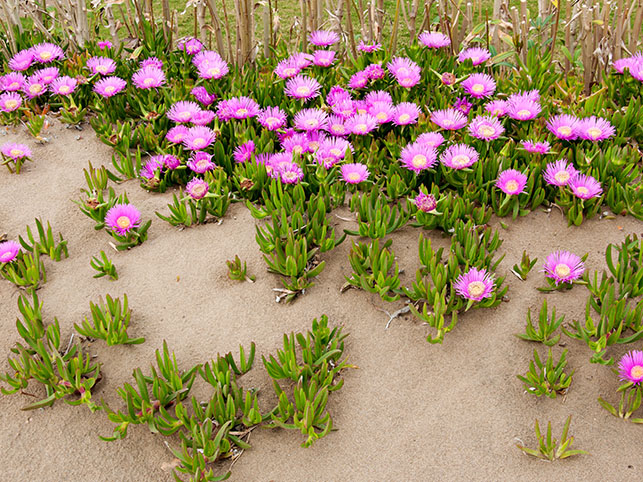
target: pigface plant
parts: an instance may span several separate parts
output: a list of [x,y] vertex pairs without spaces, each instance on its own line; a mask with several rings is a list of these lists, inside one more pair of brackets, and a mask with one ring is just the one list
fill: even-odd
[[94,276],[94,278],[99,278],[107,276],[113,281],[117,280],[118,276],[116,268],[112,262],[107,256],[104,251],[100,250],[100,256],[95,256],[91,258],[90,264],[93,269],[98,272]]
[[399,295],[395,292],[400,287],[399,274],[399,268],[394,254],[390,248],[392,240],[387,240],[380,249],[379,239],[375,239],[368,244],[360,243],[353,243],[349,259],[353,271],[351,275],[346,277],[348,284],[366,291],[379,294],[382,299],[389,302],[399,299]]
[[643,418],[631,418],[632,414],[640,407],[643,395],[643,351],[637,350],[632,350],[624,355],[621,359],[618,365],[618,371],[619,379],[624,382],[616,391],[621,393],[620,401],[617,408],[612,405],[599,396],[598,400],[601,406],[615,416],[636,423],[643,423]]
[[147,238],[147,232],[151,224],[151,220],[141,224],[141,215],[137,208],[131,204],[119,203],[121,204],[115,204],[106,212],[104,220],[106,230],[114,239],[118,244],[114,246],[118,250],[127,250],[144,242]]
[[230,260],[226,261],[228,268],[228,276],[231,280],[244,281],[255,282],[255,276],[247,274],[247,266],[246,261],[242,262],[238,255],[235,255],[234,260]]
[[129,338],[127,331],[130,321],[131,315],[131,311],[128,307],[128,302],[127,295],[123,295],[123,302],[118,298],[115,299],[106,294],[106,302],[101,300],[99,304],[90,303],[92,322],[85,318],[81,326],[75,323],[75,328],[78,333],[91,339],[101,339],[106,341],[108,346],[120,344],[139,344],[145,342],[144,338]]
[[570,448],[574,440],[573,436],[568,438],[569,427],[571,422],[571,414],[566,420],[561,437],[560,442],[552,437],[551,422],[548,422],[547,431],[546,435],[542,434],[539,425],[538,420],[535,421],[535,432],[538,443],[537,449],[533,449],[517,444],[516,445],[523,453],[545,460],[552,461],[558,459],[564,459],[576,455],[587,454],[586,451]]
[[544,299],[538,317],[538,325],[534,327],[531,316],[531,311],[529,308],[527,315],[526,333],[515,335],[523,340],[540,342],[549,347],[556,345],[560,339],[561,334],[554,335],[564,320],[565,316],[557,317],[555,307],[552,310],[551,315],[548,314],[547,303]]
[[555,398],[557,394],[563,394],[567,392],[572,381],[573,371],[568,375],[563,372],[567,364],[566,358],[567,350],[564,350],[558,362],[554,362],[550,347],[546,361],[542,362],[536,349],[533,354],[534,360],[530,361],[529,370],[525,376],[518,375],[517,378],[522,381],[527,392],[538,396],[545,395],[551,398]]
[[47,255],[53,260],[60,261],[62,256],[68,259],[67,241],[63,240],[62,234],[59,233],[59,243],[56,242],[49,222],[47,222],[47,229],[45,230],[41,221],[37,218],[35,221],[39,239],[36,241],[32,232],[29,226],[27,226],[27,240],[19,236],[19,241],[23,249],[32,254],[36,249],[43,255]]
[[537,263],[538,259],[531,260],[527,252],[523,250],[523,252],[520,264],[515,264],[512,269],[511,272],[522,281],[526,280],[528,274],[534,266]]

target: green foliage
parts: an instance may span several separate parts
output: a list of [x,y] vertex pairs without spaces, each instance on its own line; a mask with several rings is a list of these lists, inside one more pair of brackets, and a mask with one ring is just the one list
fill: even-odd
[[[284,335],[283,349],[278,350],[277,357],[271,355],[268,360],[263,356],[263,363],[269,375],[274,381],[275,391],[279,399],[278,406],[270,414],[272,423],[267,426],[299,430],[307,437],[301,446],[308,447],[320,438],[328,434],[332,428],[332,419],[326,408],[329,393],[340,389],[343,385],[343,379],[338,379],[341,371],[352,366],[342,359],[346,335],[342,335],[342,330],[338,327],[329,329],[327,316],[323,315],[319,321],[313,320],[312,331],[308,331],[305,335],[301,333]],[[295,384],[291,398],[279,385],[278,380],[289,380]]]
[[631,415],[640,407],[643,395],[643,389],[640,384],[638,385],[633,385],[632,382],[627,382],[619,387],[618,392],[621,392],[621,397],[619,402],[618,409],[600,397],[598,399],[599,404],[614,416],[625,420],[629,420],[634,423],[643,423],[643,418],[631,418]]
[[534,266],[537,263],[538,259],[531,260],[527,252],[523,250],[522,258],[520,264],[515,264],[512,269],[512,273],[518,277],[522,281],[526,280],[528,274]]
[[98,272],[93,278],[100,278],[105,276],[109,276],[111,280],[118,280],[118,275],[115,267],[111,260],[109,260],[105,252],[101,250],[100,253],[100,257],[92,257],[90,264],[92,268]]
[[228,267],[228,276],[231,280],[246,281],[255,282],[255,276],[247,274],[247,266],[245,260],[242,265],[241,259],[236,254],[233,261],[227,260],[226,263]]
[[540,342],[547,346],[555,346],[559,341],[561,335],[552,336],[561,325],[564,320],[565,316],[558,318],[554,307],[550,316],[548,314],[547,303],[544,299],[538,318],[538,326],[534,327],[531,317],[531,310],[528,309],[526,331],[524,334],[516,334],[516,336],[525,340]]
[[37,249],[32,253],[20,251],[15,259],[9,263],[4,263],[0,265],[0,276],[11,282],[18,287],[26,289],[28,291],[34,291],[38,289],[42,283],[46,282],[46,272],[44,264],[40,258],[40,250]]
[[380,249],[379,239],[375,238],[369,243],[354,243],[349,256],[349,260],[353,271],[350,276],[345,277],[348,284],[366,291],[379,294],[383,300],[391,302],[400,298],[396,291],[400,285],[399,274],[399,268],[392,250],[389,250],[393,240],[387,240]]
[[128,307],[128,302],[127,295],[124,295],[122,304],[119,298],[114,299],[106,294],[106,304],[101,300],[98,305],[90,302],[90,307],[92,318],[91,323],[86,317],[82,323],[82,327],[76,324],[74,325],[78,333],[89,338],[106,340],[108,346],[123,344],[140,344],[144,342],[144,338],[129,338],[127,331],[130,321],[131,315],[131,311]]
[[36,249],[41,254],[49,256],[53,260],[60,261],[62,254],[68,259],[67,241],[63,240],[62,236],[59,232],[59,243],[56,243],[50,224],[47,221],[47,230],[44,230],[41,219],[35,219],[36,227],[39,238],[37,242],[29,226],[27,226],[27,239],[25,240],[20,235],[19,241],[23,248],[32,254]]
[[516,376],[523,382],[527,392],[538,396],[545,395],[551,398],[556,398],[556,394],[566,393],[572,381],[573,371],[568,375],[563,372],[567,364],[566,358],[567,350],[564,350],[558,362],[555,362],[552,356],[551,348],[549,348],[548,356],[544,364],[540,358],[536,349],[533,353],[534,359],[530,362],[529,371],[523,376]]
[[379,194],[379,190],[373,189],[368,195],[364,193],[359,196],[354,196],[351,200],[351,210],[357,212],[359,227],[357,231],[349,230],[345,230],[346,234],[368,237],[372,239],[379,239],[403,227],[409,220],[411,215],[407,200],[407,207],[402,203],[390,206],[385,198]]
[[535,421],[535,432],[538,443],[538,449],[531,449],[517,443],[516,446],[526,454],[545,460],[552,461],[556,459],[564,459],[575,455],[586,454],[588,452],[581,450],[573,450],[570,448],[574,440],[573,436],[568,438],[568,433],[571,420],[571,414],[566,420],[561,437],[560,444],[556,439],[552,437],[551,422],[548,422],[548,426],[546,436],[541,433],[538,420]]
[[12,372],[0,376],[0,380],[10,386],[8,389],[1,387],[2,394],[12,394],[24,390],[33,381],[43,386],[46,393],[46,397],[23,408],[23,410],[30,410],[53,405],[56,400],[63,399],[70,405],[86,404],[93,412],[101,408],[91,401],[91,390],[100,379],[100,364],[93,363],[90,355],[83,352],[80,344],[69,344],[65,350],[61,350],[60,327],[57,319],[51,324],[45,326],[42,316],[42,305],[34,291],[31,304],[27,297],[21,295],[18,300],[18,307],[23,319],[16,319],[17,329],[25,344],[19,342],[10,350],[15,356],[10,356],[8,360]]

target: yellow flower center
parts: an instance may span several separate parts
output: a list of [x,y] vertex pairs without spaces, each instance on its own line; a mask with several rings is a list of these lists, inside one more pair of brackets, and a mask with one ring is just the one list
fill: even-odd
[[104,74],[108,71],[108,67],[103,65],[99,65],[94,69],[99,73]]
[[365,114],[368,112],[364,109],[359,109],[359,107],[356,111],[357,114]]
[[494,135],[496,131],[497,130],[493,127],[488,125],[485,125],[480,128],[481,133],[486,137],[490,137]]
[[643,378],[643,366],[641,365],[636,365],[631,369],[630,374],[630,376],[635,379],[638,379]]
[[589,192],[588,188],[584,186],[580,186],[576,188],[577,192],[583,195],[587,195]]
[[208,186],[200,183],[198,184],[192,188],[192,191],[195,196],[201,196],[208,190]]
[[412,161],[412,165],[417,168],[421,168],[426,166],[427,162],[427,160],[426,156],[419,154],[418,154],[413,157]]
[[219,75],[221,71],[220,68],[216,67],[214,67],[208,69],[208,74],[212,76]]
[[301,145],[297,145],[292,148],[292,152],[296,154],[301,154],[303,151],[303,149]]
[[442,122],[443,126],[445,127],[449,127],[453,125],[454,123],[454,121],[450,119],[444,119]]
[[386,118],[387,116],[385,112],[381,112],[377,114],[376,117],[377,120],[382,121],[386,120]]
[[64,85],[59,88],[59,93],[65,94],[70,92],[70,87],[66,85]]
[[523,109],[519,111],[518,110],[517,115],[520,117],[526,117],[530,115],[531,113],[530,111],[526,109]]
[[269,126],[275,125],[279,123],[279,119],[275,117],[270,117],[265,120],[265,123]]
[[30,93],[34,94],[38,93],[42,91],[42,85],[38,84],[32,84],[29,88]]
[[556,181],[560,182],[561,183],[565,183],[569,180],[570,176],[569,172],[565,170],[556,173],[554,177]]
[[511,180],[507,182],[505,186],[506,190],[511,193],[517,192],[519,188],[519,185],[517,181],[515,180]]
[[314,141],[309,143],[309,147],[314,151],[318,150],[320,143],[316,141]]
[[239,116],[246,115],[248,112],[249,111],[245,108],[241,108],[236,111],[236,115]]
[[41,60],[46,60],[50,59],[53,55],[51,52],[47,51],[42,51],[39,56]]
[[282,177],[286,179],[287,180],[293,180],[297,178],[297,173],[291,171],[287,171],[282,173]]
[[399,121],[402,122],[408,122],[410,119],[410,115],[408,114],[403,114],[399,117]]
[[16,100],[9,100],[5,102],[5,107],[8,109],[14,109],[17,107],[18,103]]
[[340,156],[342,154],[342,150],[338,148],[331,148],[329,152],[335,156]]
[[21,156],[24,154],[24,151],[20,149],[14,148],[10,150],[11,157],[12,156],[14,157]]
[[[200,138],[200,137],[193,140],[193,144],[198,147],[199,146],[204,146],[206,142],[204,138]],[[201,162],[200,160],[199,162]]]
[[143,82],[144,85],[147,86],[151,86],[153,84],[154,80],[153,78],[146,78]]
[[483,93],[485,89],[484,85],[482,84],[474,84],[471,89],[474,93],[479,94]]
[[297,74],[297,69],[293,68],[286,68],[288,69],[284,69],[283,74],[284,72],[284,76],[292,76]]
[[306,123],[307,126],[312,128],[313,127],[317,126],[319,124],[317,120],[315,119],[309,119]]
[[202,159],[198,161],[197,161],[196,165],[198,169],[203,169],[207,168],[209,163],[207,159]]
[[359,181],[361,177],[359,173],[355,172],[352,172],[347,175],[348,180],[353,181]]
[[296,93],[299,95],[306,95],[310,94],[310,89],[306,86],[301,86],[296,89]]
[[463,154],[459,154],[459,155],[454,156],[451,161],[454,166],[457,167],[464,167],[470,162],[470,158],[467,156]]
[[366,124],[362,124],[364,123],[355,125],[354,130],[357,133],[366,133],[367,129],[367,128]]
[[18,82],[14,82],[9,85],[9,89],[16,89],[20,87],[18,86],[20,86]]
[[110,94],[114,92],[115,91],[115,87],[113,86],[108,86],[104,89],[105,91],[105,93]]
[[346,130],[344,126],[340,124],[337,124],[332,127],[333,132],[337,133],[338,134],[344,134]]
[[572,132],[572,130],[570,126],[561,126],[563,127],[559,127],[557,130],[559,134],[565,136],[569,136]]
[[601,129],[600,129],[596,127],[592,127],[587,130],[587,134],[591,137],[594,138],[598,138],[601,134],[602,133]]
[[467,288],[468,294],[472,297],[479,297],[485,290],[485,284],[481,281],[475,281],[471,283],[470,283]]
[[126,216],[119,216],[121,217],[117,218],[116,223],[121,229],[126,229],[130,227],[132,223],[131,222],[130,218]]
[[570,275],[571,271],[570,267],[567,265],[563,263],[556,265],[554,270],[556,275],[561,278],[565,278]]
[[479,61],[479,57],[478,56],[475,56],[471,57],[471,59],[474,64],[478,62]]

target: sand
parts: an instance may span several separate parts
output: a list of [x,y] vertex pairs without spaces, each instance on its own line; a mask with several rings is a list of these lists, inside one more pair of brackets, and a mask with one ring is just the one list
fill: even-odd
[[[114,408],[123,407],[115,389],[130,380],[134,367],[148,368],[165,339],[184,369],[255,340],[258,363],[242,380],[243,386],[259,388],[261,406],[266,411],[275,401],[269,378],[262,369],[259,356],[277,351],[284,333],[309,329],[312,319],[326,313],[333,324],[341,324],[349,335],[345,352],[358,369],[345,371],[345,388],[330,395],[329,408],[336,430],[309,449],[299,447],[304,438],[296,431],[256,429],[249,438],[252,445],[235,463],[231,480],[265,481],[414,480],[639,480],[643,477],[642,428],[613,417],[596,403],[599,395],[615,403],[618,380],[609,367],[589,364],[590,350],[584,343],[563,336],[560,343],[569,349],[569,368],[576,370],[569,393],[552,401],[526,394],[516,375],[525,373],[535,345],[518,339],[513,335],[524,330],[527,308],[538,310],[544,298],[569,320],[583,318],[587,291],[579,286],[565,293],[542,294],[535,289],[545,281],[538,271],[546,255],[558,248],[588,255],[589,269],[603,268],[605,245],[642,230],[642,224],[631,217],[590,221],[570,229],[559,211],[537,211],[500,229],[505,257],[497,272],[507,277],[509,301],[492,310],[474,310],[464,315],[440,347],[425,341],[428,327],[410,315],[397,318],[386,331],[387,316],[380,310],[395,311],[403,302],[387,304],[374,295],[352,289],[340,295],[340,289],[351,270],[347,259],[351,239],[322,257],[328,262],[316,285],[292,305],[276,304],[272,289],[280,285],[277,277],[268,273],[254,238],[257,223],[242,204],[233,205],[222,223],[178,230],[153,215],[171,200],[171,194],[146,193],[133,180],[118,186],[152,223],[146,243],[130,251],[117,253],[109,247],[110,236],[93,230],[93,224],[72,201],[79,198],[87,162],[110,164],[111,149],[99,142],[88,125],[81,133],[54,122],[45,134],[51,142],[37,146],[21,127],[1,133],[0,142],[20,140],[31,145],[35,161],[26,165],[21,176],[0,170],[0,232],[15,240],[36,217],[49,221],[68,241],[70,257],[57,263],[45,258],[48,280],[38,292],[46,320],[59,319],[65,341],[100,296],[127,294],[133,313],[129,334],[147,338],[143,345],[108,347],[101,340],[90,344],[89,351],[101,361],[104,378],[93,393],[96,400],[103,398]],[[102,413],[57,402],[53,407],[30,412],[19,410],[34,399],[20,394],[0,397],[0,439],[4,460],[0,480],[25,481],[170,481],[173,456],[164,443],[177,447],[177,437],[154,436],[146,427],[131,427],[125,441],[103,442],[97,436],[111,434],[113,426]],[[558,437],[565,419],[571,413],[575,446],[591,454],[549,464],[523,455],[514,445],[518,440],[534,447],[533,419],[550,420]],[[15,327],[19,291],[7,281],[0,281],[0,370],[9,369],[5,358],[19,337]],[[392,236],[405,284],[415,277],[419,230],[407,227]],[[89,260],[104,249],[117,266],[120,280],[94,279]],[[254,284],[229,281],[225,261],[238,254],[258,280]],[[524,250],[541,260],[525,283],[508,272]],[[443,246],[449,241],[436,232],[424,233]],[[609,350],[615,357],[639,344]],[[352,225],[334,216],[338,230]]]

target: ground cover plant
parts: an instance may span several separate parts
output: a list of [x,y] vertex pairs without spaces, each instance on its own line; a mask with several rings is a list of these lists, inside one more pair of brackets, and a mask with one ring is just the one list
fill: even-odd
[[[286,305],[320,293],[319,281],[342,248],[346,248],[342,291],[398,307],[389,320],[409,312],[429,344],[451,344],[450,332],[465,331],[475,309],[487,313],[512,299],[503,261],[503,234],[532,212],[558,210],[571,228],[580,228],[589,220],[629,216],[643,222],[641,144],[643,140],[643,53],[637,51],[642,8],[630,22],[605,12],[603,25],[616,25],[619,35],[618,58],[588,53],[585,42],[570,50],[568,38],[558,38],[561,9],[556,2],[548,15],[508,27],[500,21],[473,23],[476,11],[426,2],[421,29],[415,29],[419,2],[398,2],[390,45],[383,45],[384,18],[374,8],[368,21],[359,16],[359,44],[353,31],[352,2],[346,2],[346,23],[323,27],[319,10],[302,1],[303,22],[294,39],[276,38],[270,18],[263,25],[264,49],[254,44],[249,2],[235,2],[236,51],[229,37],[224,43],[215,1],[208,4],[215,36],[204,35],[204,4],[196,5],[195,35],[177,37],[174,23],[156,22],[148,5],[125,1],[137,14],[122,25],[135,39],[128,43],[117,30],[110,4],[95,21],[100,36],[32,12],[26,22],[43,23],[29,36],[13,18],[3,23],[0,116],[6,126],[23,126],[36,144],[47,143],[46,128],[55,118],[75,129],[89,128],[112,150],[111,165],[87,166],[75,205],[86,221],[82,229],[99,231],[109,246],[125,255],[148,248],[148,237],[160,224],[188,238],[209,225],[225,223],[233,203],[246,209],[255,221],[254,240],[266,270],[252,275],[238,254],[221,267],[231,281],[251,281],[270,276],[276,301]],[[276,354],[262,356],[263,368],[275,392],[272,406],[253,388],[240,382],[253,367],[256,345],[184,368],[164,339],[149,370],[133,366],[133,381],[117,389],[120,407],[91,395],[102,380],[101,365],[88,351],[99,338],[112,349],[134,350],[150,336],[137,320],[129,337],[131,312],[126,295],[89,303],[90,315],[78,321],[65,349],[58,320],[45,324],[37,291],[47,282],[47,267],[69,258],[67,241],[39,218],[24,233],[0,242],[0,276],[19,289],[17,330],[21,339],[10,351],[7,374],[0,376],[3,394],[21,393],[37,383],[46,396],[24,409],[52,406],[59,399],[105,414],[115,428],[103,441],[123,440],[132,425],[148,426],[151,433],[174,437],[175,480],[213,481],[226,479],[232,473],[222,464],[249,449],[248,437],[258,427],[299,431],[307,448],[334,430],[329,397],[343,386],[342,371],[354,367],[345,356],[343,327],[330,327],[326,314],[313,321],[311,330],[287,334]],[[563,334],[588,346],[588,362],[609,366],[627,349],[618,365],[620,402],[615,406],[601,396],[597,403],[615,417],[640,423],[643,321],[643,247],[638,237],[629,235],[604,249],[607,270],[587,270],[591,253],[566,246],[538,259],[524,250],[510,272],[526,284],[536,279],[540,292],[562,297],[581,292],[587,297],[584,320],[555,315],[566,307],[543,301],[536,324],[528,307],[525,331],[516,337],[547,346],[533,349],[533,360],[515,374],[525,392],[553,399],[572,395],[576,360],[567,367],[569,349],[557,350]],[[552,461],[586,452],[570,449],[569,416],[559,443],[535,423],[538,449],[517,445],[524,453]],[[42,163],[25,144],[4,143],[0,150],[11,177],[23,177]],[[100,277],[122,282],[110,257],[103,251],[85,261]],[[169,193],[172,200],[151,219],[144,215],[139,190],[150,196]],[[414,232],[414,265],[400,264],[400,233]],[[407,46],[396,42],[401,16],[411,33]],[[205,402],[192,388],[205,382],[209,394]],[[61,31],[75,31],[70,42],[61,42]],[[504,53],[499,40],[512,45]]]

